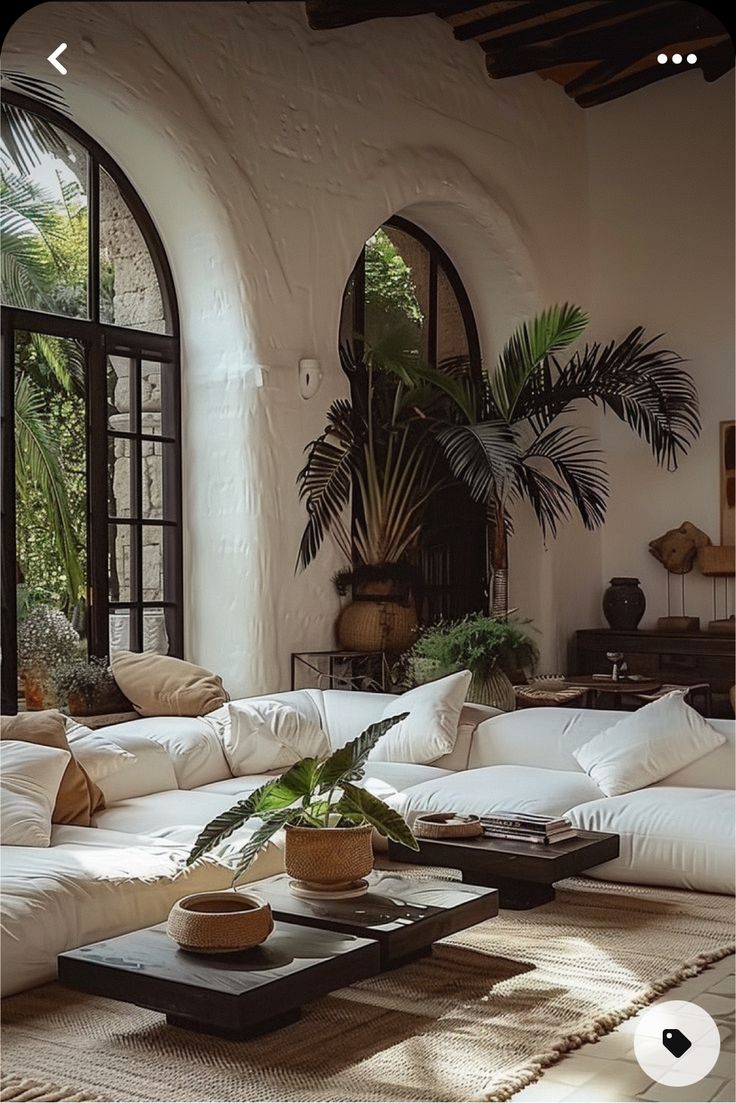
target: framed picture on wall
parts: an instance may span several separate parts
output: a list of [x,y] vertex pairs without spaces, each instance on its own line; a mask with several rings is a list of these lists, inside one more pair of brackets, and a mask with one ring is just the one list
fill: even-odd
[[720,544],[725,545],[733,545],[735,541],[736,515],[736,421],[722,421],[720,425],[720,448],[719,453],[720,475],[720,511],[721,521]]

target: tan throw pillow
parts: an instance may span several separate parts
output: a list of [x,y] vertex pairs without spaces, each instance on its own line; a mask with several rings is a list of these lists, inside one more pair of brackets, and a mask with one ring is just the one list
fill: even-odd
[[119,687],[141,716],[202,716],[220,707],[229,700],[220,677],[201,667],[179,659],[150,652],[137,653],[118,651],[113,653],[111,661],[112,673]]
[[66,737],[65,718],[57,709],[22,713],[12,717],[2,717],[1,730],[2,740],[25,742],[47,747],[61,749],[72,753],[61,780],[52,816],[52,822],[58,824],[70,824],[88,827],[92,826],[92,816],[104,806],[103,793],[76,760]]

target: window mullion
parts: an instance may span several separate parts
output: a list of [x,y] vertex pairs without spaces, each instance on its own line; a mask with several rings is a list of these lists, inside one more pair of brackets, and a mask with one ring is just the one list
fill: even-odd
[[88,195],[87,199],[88,209],[88,317],[94,322],[99,322],[100,312],[100,231],[99,208],[99,165],[93,156],[88,157]]
[[106,381],[106,359],[104,337],[100,335],[86,347],[86,390],[88,437],[87,459],[88,517],[88,625],[90,653],[101,657],[108,656],[109,642],[108,604],[109,600],[109,552],[108,547],[109,535],[107,522],[108,502],[107,394]]

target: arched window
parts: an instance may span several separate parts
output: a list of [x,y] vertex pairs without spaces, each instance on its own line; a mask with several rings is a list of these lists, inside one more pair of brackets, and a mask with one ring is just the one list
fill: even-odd
[[182,604],[179,325],[172,276],[161,241],[147,211],[123,172],[99,145],[62,114],[29,97],[4,91],[2,161],[3,480],[2,484],[3,710],[16,708],[17,624],[39,603],[61,610],[74,623],[92,655],[107,657],[111,646],[181,655],[183,643]]
[[[339,340],[361,347],[363,342],[373,349],[397,326],[414,334],[416,356],[432,368],[448,369],[454,359],[466,359],[472,371],[481,371],[478,335],[470,303],[457,271],[446,253],[428,234],[404,218],[393,216],[367,240],[345,290]],[[421,535],[418,560],[419,583],[418,604],[422,622],[429,623],[439,618],[453,618],[484,608],[487,582],[485,524],[484,509],[472,500],[463,484],[457,483],[435,494],[427,509]]]

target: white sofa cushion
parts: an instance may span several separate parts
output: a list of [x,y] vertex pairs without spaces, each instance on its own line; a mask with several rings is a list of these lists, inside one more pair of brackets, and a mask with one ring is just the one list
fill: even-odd
[[70,753],[64,749],[16,740],[2,740],[0,744],[0,840],[3,846],[34,847],[47,848],[50,841],[52,826],[51,818],[62,777],[71,758]]
[[516,766],[495,766],[455,773],[416,785],[391,799],[390,803],[405,815],[411,823],[418,813],[450,811],[483,815],[499,810],[506,810],[551,815],[560,815],[581,802],[598,798],[601,794],[596,785],[582,772],[549,770],[538,767]]
[[416,687],[387,704],[381,717],[385,719],[408,713],[405,719],[394,725],[378,742],[369,754],[369,760],[429,764],[453,751],[457,740],[459,720],[471,678],[470,671],[462,671]]
[[99,785],[100,781],[127,765],[133,765],[134,756],[105,735],[105,729],[94,731],[68,718],[66,726],[67,737],[74,757],[95,784]]
[[305,757],[322,757],[330,752],[328,739],[320,724],[289,704],[275,699],[230,703],[227,707],[229,720],[222,727],[222,745],[231,774],[241,776],[285,769]]
[[177,716],[163,716],[143,718],[117,725],[105,730],[111,739],[125,740],[129,736],[148,739],[159,745],[167,754],[172,764],[178,786],[182,789],[192,789],[205,784],[231,777],[221,744],[211,723],[205,718]]
[[230,887],[232,872],[212,859],[184,869],[187,847],[155,842],[149,838],[72,826],[55,826],[50,847],[43,849],[4,847],[2,858],[2,996],[56,979],[56,955],[66,950],[164,921],[174,902],[188,893]]
[[625,717],[573,751],[574,757],[606,796],[615,796],[644,788],[667,777],[725,743],[725,737],[713,729],[703,717],[684,701],[683,693],[676,691],[668,694]]
[[620,854],[617,858],[585,873],[616,882],[658,885],[717,893],[734,893],[734,828],[736,808],[734,791],[728,790],[655,786],[615,797],[598,799],[571,809],[569,813],[572,822],[582,829],[617,833],[620,837]]
[[[581,770],[572,751],[599,733],[611,727],[628,714],[618,711],[557,708],[520,709],[480,723],[474,735],[468,761],[469,768],[505,764],[544,766],[554,770],[572,771]],[[736,774],[736,723],[732,720],[710,719],[710,726],[726,737],[726,743],[672,775],[665,783],[686,787],[733,788]]]
[[[98,827],[118,833],[134,833],[174,845],[183,845],[189,850],[204,826],[223,812],[230,809],[245,792],[238,795],[225,792],[175,790],[124,800],[101,812],[95,818]],[[235,832],[210,852],[213,858],[232,869],[237,864],[244,845],[261,822],[254,820]],[[258,879],[283,871],[283,859],[279,837],[250,868],[246,880]],[[251,780],[260,784],[269,779],[260,778]]]
[[[93,733],[126,752],[124,757],[105,757],[105,762],[114,764],[109,772],[106,764],[101,776],[91,775],[103,791],[106,805],[122,800],[177,788],[177,778],[173,763],[165,747],[147,737],[129,729],[137,723],[136,721],[99,729]],[[84,741],[70,738],[70,745],[76,757],[77,744]],[[79,757],[80,763],[89,770],[87,757]]]

